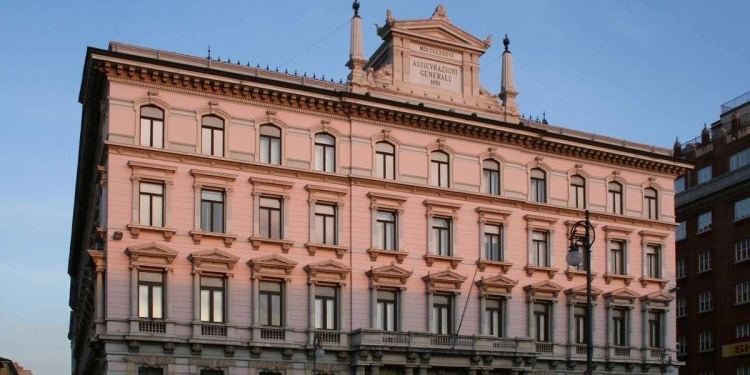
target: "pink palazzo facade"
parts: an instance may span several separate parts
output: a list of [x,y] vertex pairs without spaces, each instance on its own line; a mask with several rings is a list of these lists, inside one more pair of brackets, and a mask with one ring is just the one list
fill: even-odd
[[[594,301],[594,360],[600,373],[659,373],[659,359],[664,349],[675,357],[675,318],[670,290],[675,284],[673,179],[692,166],[671,156],[669,150],[548,125],[519,117],[509,40],[503,40],[502,92],[493,96],[479,84],[479,58],[492,43],[492,38],[478,39],[453,25],[441,5],[429,19],[397,21],[389,9],[384,26],[377,29],[384,42],[369,59],[364,57],[358,3],[354,3],[348,81],[341,83],[112,42],[107,50],[89,48],[81,87],[82,131],[70,258],[72,370],[74,374],[271,374],[302,375],[307,373],[377,375],[581,373],[585,367],[585,271],[567,267],[568,230],[589,208],[596,231],[592,262]],[[315,334],[319,337],[326,355],[314,359]]]

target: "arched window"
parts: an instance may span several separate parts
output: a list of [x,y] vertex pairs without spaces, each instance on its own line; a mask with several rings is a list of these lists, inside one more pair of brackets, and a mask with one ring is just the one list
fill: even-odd
[[335,155],[335,138],[327,133],[319,133],[315,135],[315,169],[319,171],[330,172],[335,172],[335,164],[336,160]]
[[499,163],[491,159],[483,160],[483,174],[484,192],[488,194],[498,195],[500,190],[499,186],[500,182],[499,169]]
[[570,177],[570,196],[571,202],[573,207],[578,208],[586,208],[586,201],[585,180],[582,176],[578,175],[574,175]]
[[212,115],[207,115],[202,117],[201,121],[202,131],[202,145],[201,150],[202,154],[216,156],[224,156],[224,120],[218,116]]
[[647,218],[650,219],[658,219],[658,194],[656,189],[652,188],[646,188],[644,191],[644,209],[646,210]]
[[376,177],[393,180],[395,180],[395,147],[389,142],[382,141],[375,144],[376,156],[375,165],[376,173]]
[[449,178],[450,174],[449,161],[449,155],[442,151],[432,151],[431,156],[430,184],[434,186],[443,187],[449,187]]
[[281,129],[273,125],[268,124],[260,126],[259,130],[260,136],[259,135],[260,161],[264,163],[279,165],[281,164]]
[[164,122],[164,112],[161,108],[151,105],[141,107],[140,112],[140,145],[143,146],[159,148],[163,148]]
[[613,181],[608,184],[608,205],[611,213],[622,214],[623,212],[623,186],[619,182]]
[[546,175],[545,171],[539,168],[535,168],[530,171],[530,184],[531,200],[535,202],[543,203],[547,203],[546,184]]

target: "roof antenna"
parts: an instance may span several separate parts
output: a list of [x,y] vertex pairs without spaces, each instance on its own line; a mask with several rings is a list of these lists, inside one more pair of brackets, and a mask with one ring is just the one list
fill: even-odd
[[209,44],[208,48],[208,52],[207,59],[210,60],[211,60],[211,49]]

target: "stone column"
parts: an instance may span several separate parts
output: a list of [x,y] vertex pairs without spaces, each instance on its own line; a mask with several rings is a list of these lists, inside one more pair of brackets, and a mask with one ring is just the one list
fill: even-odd
[[528,337],[534,339],[536,338],[536,334],[534,322],[534,302],[535,302],[533,297],[527,297],[527,327]]
[[138,270],[136,266],[131,266],[131,308],[130,319],[137,319],[138,315]]
[[427,332],[429,332],[434,333],[433,329],[434,323],[434,318],[432,313],[433,305],[433,296],[432,292],[428,292],[426,293],[427,297],[427,312],[426,310],[427,316],[427,320],[426,318],[427,326],[425,330]]
[[363,365],[357,365],[355,369],[355,375],[365,375],[366,373],[366,367]]
[[486,305],[486,296],[482,295],[480,295],[479,300],[479,321],[480,329],[479,331],[481,335],[485,335],[488,334],[487,330],[486,313],[485,315]]
[[[378,322],[377,321],[377,288],[373,286],[369,288],[370,292],[370,328],[377,329]],[[400,306],[400,300],[399,302],[399,308]],[[399,315],[400,318],[403,315]]]
[[[414,368],[412,367],[405,367],[404,370],[404,375],[414,375]],[[358,373],[357,375],[359,375]]]
[[[309,285],[309,299],[308,303],[309,309],[309,323],[308,325],[310,330],[315,330],[315,285],[313,281],[310,281],[308,285]],[[312,335],[311,338],[312,340]]]
[[[253,275],[251,278],[252,305],[253,307],[252,312],[252,326],[259,326],[259,315],[260,311],[259,306],[259,281],[257,276]],[[284,304],[286,300],[286,290],[283,290],[282,293],[284,297]],[[285,319],[284,325],[288,324]],[[287,310],[285,305],[285,315]]]
[[556,306],[558,302],[557,300],[553,300],[550,306],[550,331],[549,333],[550,343],[554,343],[556,340],[555,333],[556,329],[556,319],[557,321],[556,314]]
[[371,372],[370,370],[370,375],[379,375],[380,366],[376,365],[372,365],[370,366]]
[[338,310],[339,318],[339,323],[338,327],[337,327],[339,331],[346,329],[347,323],[346,319],[347,303],[346,294],[344,289],[345,285],[340,283],[338,287],[339,307],[339,312]]
[[427,375],[427,373],[428,367],[425,367],[423,366],[418,368],[418,375]]
[[568,318],[568,343],[569,345],[574,343],[575,335],[575,303],[571,301],[567,302]]
[[172,298],[173,292],[173,267],[169,266],[165,271],[165,280],[166,284],[165,293],[165,302],[166,308],[165,315],[165,319],[170,320],[173,316],[173,302]]
[[605,343],[607,347],[613,346],[613,342],[614,334],[613,329],[614,327],[612,323],[612,308],[609,304],[605,304],[605,317],[606,339]]
[[104,307],[103,303],[104,299],[103,296],[104,292],[103,275],[104,270],[102,267],[96,266],[96,273],[95,296],[95,302],[96,300],[95,309],[95,319],[98,323],[104,320]]
[[225,324],[232,324],[232,303],[227,303],[228,301],[232,301],[232,282],[233,274],[226,274],[226,296],[225,300],[226,310]]
[[200,320],[200,271],[193,271],[193,303],[194,321],[199,322]]

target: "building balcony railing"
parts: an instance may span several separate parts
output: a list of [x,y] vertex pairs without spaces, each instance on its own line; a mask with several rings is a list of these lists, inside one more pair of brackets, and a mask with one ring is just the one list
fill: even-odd
[[541,354],[554,354],[554,345],[553,343],[543,342],[537,342],[535,345],[535,349],[536,353]]
[[504,338],[488,336],[443,335],[421,332],[392,332],[376,330],[362,329],[350,333],[350,346],[388,346],[410,348],[470,350],[503,351],[534,353],[535,349],[533,340],[526,338]]
[[166,333],[166,322],[162,321],[152,320],[142,320],[138,322],[138,332],[142,333],[153,334],[162,334]]
[[201,327],[201,336],[214,337],[227,337],[227,327],[222,324],[209,324],[203,323]]
[[260,328],[260,336],[261,340],[270,341],[285,341],[286,335],[286,331],[282,328]]
[[629,347],[610,347],[609,350],[609,354],[611,357],[618,358],[629,358],[631,355],[631,348]]

